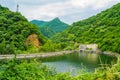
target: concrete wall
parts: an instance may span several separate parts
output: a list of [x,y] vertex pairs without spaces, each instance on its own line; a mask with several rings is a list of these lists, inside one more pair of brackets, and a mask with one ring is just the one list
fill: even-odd
[[96,50],[98,49],[98,45],[96,44],[90,44],[84,45],[86,44],[82,44],[79,46],[79,50],[86,50],[87,48],[93,50],[97,51]]

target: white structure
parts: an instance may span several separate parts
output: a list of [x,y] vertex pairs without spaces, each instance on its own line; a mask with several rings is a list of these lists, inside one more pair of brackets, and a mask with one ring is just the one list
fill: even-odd
[[96,51],[98,49],[98,45],[96,44],[89,44],[85,46],[88,48],[86,49],[92,49],[90,50]]
[[82,43],[79,47],[79,50],[86,50],[87,48],[87,46],[83,44]]
[[86,44],[81,44],[79,47],[79,51],[89,51],[93,52],[91,51],[96,52],[98,49],[98,45],[96,44],[88,44],[84,45]]

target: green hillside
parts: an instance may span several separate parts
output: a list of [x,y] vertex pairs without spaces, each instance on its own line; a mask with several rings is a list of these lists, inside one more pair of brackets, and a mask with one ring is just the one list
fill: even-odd
[[87,44],[92,43],[96,43],[98,44],[100,49],[103,51],[110,51],[120,53],[120,46],[119,48],[120,44],[120,3],[117,4],[110,8],[104,11],[103,11],[100,13],[87,19],[76,22],[71,25],[71,27],[70,27],[66,30],[58,34],[53,37],[52,36],[52,40],[53,40],[58,43],[61,42],[67,42],[69,45],[69,42],[73,41],[74,42]]
[[30,22],[38,26],[41,25],[40,27],[45,24],[47,23],[45,21],[33,20]]
[[46,37],[50,37],[55,34],[64,30],[67,28],[68,28],[69,25],[63,22],[58,18],[56,18],[48,22],[36,20],[32,20],[31,23],[35,24],[39,27],[41,31]]
[[18,50],[25,51],[28,49],[28,46],[33,46],[31,45],[25,45],[26,40],[29,35],[35,34],[37,35],[39,40],[41,44],[43,44],[45,40],[44,36],[42,34],[36,26],[28,22],[27,19],[18,12],[13,12],[8,9],[8,8],[0,6],[0,54],[11,54],[16,53],[14,52]]

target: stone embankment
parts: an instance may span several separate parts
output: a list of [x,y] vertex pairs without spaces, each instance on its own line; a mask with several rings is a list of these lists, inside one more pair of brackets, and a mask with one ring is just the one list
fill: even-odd
[[103,54],[111,56],[118,57],[120,56],[120,54],[111,52],[104,51]]
[[[59,52],[53,52],[45,53],[41,53],[27,54],[17,54],[16,57],[18,59],[24,59],[37,58],[42,58],[56,56],[60,56],[60,55],[73,53],[75,51],[63,51]],[[0,60],[8,59],[12,59],[16,56],[12,54],[13,55],[0,55]]]

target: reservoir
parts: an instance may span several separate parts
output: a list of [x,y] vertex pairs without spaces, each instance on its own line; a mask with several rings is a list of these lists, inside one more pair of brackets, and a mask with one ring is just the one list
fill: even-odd
[[110,65],[115,63],[117,60],[117,58],[115,57],[102,54],[92,53],[72,53],[70,54],[66,54],[59,56],[50,57],[42,59],[41,60],[43,63],[44,64],[48,66],[53,67],[55,68],[56,72],[69,72],[73,75],[78,73],[82,70],[84,70],[88,72],[94,72],[95,68],[101,67],[101,65],[105,65],[110,66]]

